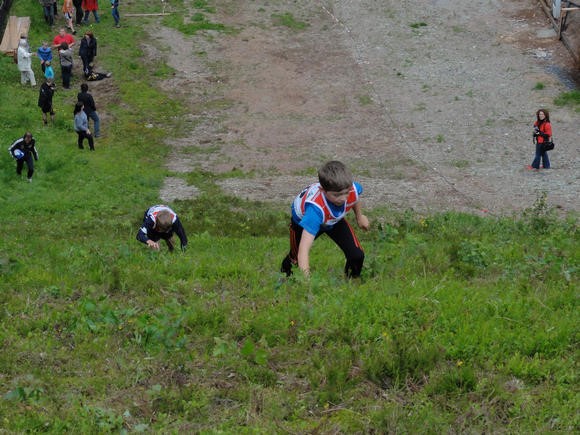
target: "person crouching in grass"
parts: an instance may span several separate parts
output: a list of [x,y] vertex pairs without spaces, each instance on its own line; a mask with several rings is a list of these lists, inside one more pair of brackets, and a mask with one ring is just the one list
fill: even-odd
[[173,238],[174,232],[179,237],[181,244],[181,250],[185,252],[188,242],[187,237],[183,226],[176,213],[170,208],[164,205],[155,205],[146,210],[143,218],[143,222],[137,234],[136,239],[145,244],[151,249],[156,250],[160,250],[159,240],[165,240],[170,252],[174,252],[174,245]]
[[290,224],[290,253],[284,258],[280,270],[288,276],[292,275],[292,266],[297,264],[300,269],[307,277],[310,273],[309,253],[315,239],[326,233],[342,250],[346,259],[344,271],[347,278],[355,278],[360,276],[364,260],[364,252],[351,226],[344,218],[351,208],[354,212],[358,226],[365,231],[370,228],[369,219],[362,213],[359,196],[362,192],[362,186],[353,180],[352,174],[342,162],[336,161],[330,161],[323,165],[318,172],[319,182],[306,187],[294,200],[292,206],[292,216]]

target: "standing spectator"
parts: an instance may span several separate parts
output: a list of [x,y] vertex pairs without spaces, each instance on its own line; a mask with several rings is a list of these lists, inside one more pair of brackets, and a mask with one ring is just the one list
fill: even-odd
[[53,0],[41,0],[41,3],[43,7],[43,10],[45,21],[48,25],[52,27],[54,24],[54,17],[55,15],[53,7]]
[[72,75],[73,61],[73,53],[66,42],[63,42],[60,47],[59,54],[61,69],[63,88],[66,89],[70,89],[70,84]]
[[21,84],[24,85],[28,82],[34,87],[36,84],[34,73],[32,69],[31,61],[31,57],[35,55],[29,51],[29,46],[28,41],[26,35],[21,35],[18,48],[17,54],[18,64],[18,68],[21,73]]
[[97,112],[96,107],[94,100],[92,96],[88,91],[88,84],[84,83],[80,85],[81,92],[77,96],[77,100],[83,104],[84,109],[83,109],[88,118],[92,119],[94,123],[94,137],[96,138],[100,137],[100,120]]
[[83,63],[83,71],[86,77],[90,74],[91,64],[97,54],[97,40],[94,36],[93,32],[89,30],[85,34],[81,40],[80,45],[79,51],[79,55]]
[[55,113],[53,109],[53,105],[52,101],[55,89],[53,80],[47,78],[41,86],[39,93],[38,105],[42,112],[42,117],[44,125],[48,124],[47,114],[50,114],[51,118],[51,121],[54,125],[54,117]]
[[75,40],[73,36],[71,34],[67,33],[65,28],[64,27],[59,29],[59,34],[56,35],[53,40],[53,48],[58,50],[63,42],[67,43],[68,47],[71,48],[75,45]]
[[37,55],[40,61],[42,71],[45,72],[46,62],[51,62],[53,57],[51,48],[48,46],[48,42],[47,41],[43,41],[41,47],[39,47],[37,51]]
[[75,9],[75,24],[79,26],[82,24],[83,16],[82,4],[82,0],[73,0],[73,4]]
[[45,78],[48,79],[54,80],[55,77],[53,67],[52,69],[51,62],[49,61],[47,61],[45,65]]
[[530,169],[539,170],[541,161],[544,169],[550,169],[551,166],[547,151],[544,147],[547,143],[552,142],[552,129],[548,111],[544,109],[539,109],[536,113],[536,120],[534,124],[533,142],[535,143],[535,157],[531,165],[526,168]]
[[72,1],[73,0],[64,0],[63,3],[62,11],[66,22],[68,26],[72,31],[73,36],[74,35],[76,34],[76,30],[74,28],[73,19],[74,7]]
[[179,237],[182,251],[186,250],[188,240],[184,229],[176,213],[170,208],[164,205],[155,205],[145,211],[142,225],[137,234],[136,239],[145,244],[150,248],[154,250],[159,250],[159,240],[164,238],[170,252],[174,252],[173,234],[175,233]]
[[84,15],[83,24],[88,24],[89,16],[91,12],[93,13],[95,20],[96,24],[100,22],[100,19],[98,15],[98,0],[83,0],[82,4],[82,8],[84,11]]
[[37,162],[38,158],[38,154],[35,145],[35,140],[30,132],[26,132],[23,137],[18,139],[10,146],[9,151],[12,157],[17,161],[16,170],[17,175],[21,175],[24,163],[26,162],[28,169],[27,178],[30,183],[34,172],[34,166],[33,157]]
[[119,0],[110,0],[111,2],[111,13],[114,19],[115,23],[115,27],[119,28],[120,26],[120,17],[118,9],[119,4]]
[[83,109],[83,102],[77,102],[74,109],[74,128],[77,133],[78,137],[78,149],[84,149],[83,142],[85,138],[88,140],[89,148],[91,151],[95,151],[93,137],[89,129],[88,123],[88,119]]

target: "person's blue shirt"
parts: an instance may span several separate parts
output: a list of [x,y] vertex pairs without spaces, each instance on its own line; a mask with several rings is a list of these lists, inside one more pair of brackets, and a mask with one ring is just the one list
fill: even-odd
[[48,61],[52,61],[53,55],[52,56],[52,51],[50,47],[42,47],[42,46],[38,48],[37,52],[38,58],[45,62]]
[[[317,206],[307,203],[306,202],[304,215],[301,220],[297,215],[293,207],[292,208],[292,219],[310,234],[316,235],[322,230],[327,230],[332,227],[322,228],[324,217],[322,211]],[[328,201],[327,202],[328,206],[333,214],[336,215],[340,214],[343,210],[343,206],[337,206]],[[363,188],[358,182],[354,182],[354,185],[359,195],[363,193]]]

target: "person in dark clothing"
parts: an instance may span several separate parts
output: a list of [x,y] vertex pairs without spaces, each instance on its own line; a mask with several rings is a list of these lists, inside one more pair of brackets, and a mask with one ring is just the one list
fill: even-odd
[[83,102],[77,102],[75,106],[73,114],[74,116],[74,128],[78,136],[78,149],[84,149],[83,142],[85,138],[88,140],[89,148],[91,151],[95,151],[93,137],[89,129],[88,123],[88,119],[83,109]]
[[185,231],[176,213],[170,208],[164,205],[155,205],[145,211],[142,225],[137,234],[136,239],[145,244],[151,249],[156,250],[160,249],[158,241],[162,239],[166,241],[170,253],[174,251],[173,234],[176,233],[180,240],[182,251],[185,251],[188,241]]
[[9,149],[9,152],[13,158],[17,161],[16,170],[17,175],[21,175],[24,163],[26,162],[28,169],[27,178],[30,183],[34,172],[34,168],[33,157],[37,162],[38,158],[38,153],[35,147],[35,140],[30,132],[26,132],[22,138],[15,140]]
[[42,113],[42,117],[44,125],[48,124],[47,114],[50,114],[52,123],[54,123],[54,117],[55,113],[53,109],[52,101],[54,93],[55,88],[54,83],[52,79],[46,79],[40,88],[39,92],[38,105],[41,109]]
[[100,136],[100,121],[94,100],[92,96],[88,91],[88,86],[85,82],[80,86],[81,92],[77,96],[77,100],[83,104],[84,108],[84,112],[86,113],[87,117],[93,120],[94,126],[93,130],[95,139]]
[[82,23],[83,18],[84,14],[82,7],[82,0],[73,0],[73,4],[75,9],[75,24],[80,26]]
[[54,9],[53,0],[41,0],[40,4],[41,3],[43,7],[43,10],[45,21],[49,26],[53,26],[54,24],[55,11]]
[[79,51],[79,55],[83,63],[83,70],[85,77],[89,74],[90,70],[90,65],[93,61],[97,54],[97,40],[94,36],[93,31],[87,31],[81,40],[80,45]]
[[70,89],[70,84],[72,76],[73,64],[73,54],[67,42],[64,42],[60,44],[59,56],[61,67],[61,71],[63,87],[65,89]]

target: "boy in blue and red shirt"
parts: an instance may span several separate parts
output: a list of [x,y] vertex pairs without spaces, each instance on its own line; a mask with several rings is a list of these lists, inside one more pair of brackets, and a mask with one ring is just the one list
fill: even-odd
[[353,181],[353,176],[343,163],[336,161],[329,161],[318,170],[319,183],[313,184],[304,189],[294,200],[292,206],[292,217],[290,225],[290,251],[283,261],[280,270],[288,276],[292,275],[292,266],[296,264],[307,277],[310,273],[309,253],[315,239],[326,233],[342,250],[346,258],[345,273],[347,277],[356,277],[360,276],[364,260],[364,253],[352,227],[344,218],[348,211],[353,210],[359,227],[364,230],[368,230],[370,226],[368,218],[362,213],[359,196],[362,192],[362,186],[358,183]]

